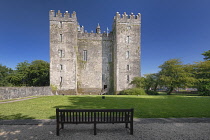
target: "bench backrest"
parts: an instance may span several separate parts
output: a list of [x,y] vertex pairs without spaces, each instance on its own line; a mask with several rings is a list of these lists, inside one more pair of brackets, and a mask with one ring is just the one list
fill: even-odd
[[114,123],[121,123],[125,122],[129,123],[129,122],[133,121],[133,109],[56,109],[56,118],[58,122],[69,123],[92,123],[96,122],[101,123],[109,123],[107,122]]

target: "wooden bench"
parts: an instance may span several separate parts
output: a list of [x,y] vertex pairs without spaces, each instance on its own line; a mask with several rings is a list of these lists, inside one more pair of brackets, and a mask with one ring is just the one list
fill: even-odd
[[94,124],[94,135],[96,135],[96,124],[101,123],[113,123],[111,124],[118,123],[125,123],[125,127],[128,128],[128,124],[130,124],[130,133],[132,136],[133,132],[133,119],[134,109],[58,109],[57,107],[56,112],[56,123],[57,121],[56,130],[57,136],[59,136],[59,133],[60,129],[64,129],[64,124],[88,124]]

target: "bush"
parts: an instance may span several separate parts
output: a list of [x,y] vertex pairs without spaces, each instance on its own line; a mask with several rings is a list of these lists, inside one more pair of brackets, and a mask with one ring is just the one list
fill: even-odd
[[158,92],[149,90],[150,91],[145,92],[149,95],[159,95],[159,93]]
[[199,92],[199,95],[202,96],[210,96],[210,91],[202,91],[204,92]]
[[146,93],[144,89],[138,88],[131,88],[133,89],[128,89],[121,91],[120,91],[119,95],[146,95]]

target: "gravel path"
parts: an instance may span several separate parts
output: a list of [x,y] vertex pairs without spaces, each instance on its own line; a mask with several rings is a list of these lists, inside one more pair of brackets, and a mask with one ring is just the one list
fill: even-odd
[[97,124],[97,135],[93,135],[93,124],[65,125],[65,129],[60,131],[60,136],[56,136],[55,131],[55,120],[12,120],[14,121],[6,120],[0,120],[0,139],[3,140],[18,139],[16,140],[29,139],[35,139],[44,140],[48,139],[53,140],[61,139],[82,140],[140,140],[138,139],[147,140],[181,140],[185,139],[194,140],[210,140],[210,118],[185,118],[175,119],[177,118],[165,119],[162,118],[158,119],[134,119],[134,135],[129,135],[129,130],[125,129],[125,124]]

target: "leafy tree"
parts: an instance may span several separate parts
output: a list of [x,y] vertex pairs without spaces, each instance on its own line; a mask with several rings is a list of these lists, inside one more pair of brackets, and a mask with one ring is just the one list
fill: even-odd
[[194,74],[197,80],[196,85],[196,87],[201,94],[206,95],[210,95],[210,61],[209,60],[207,61],[196,62],[194,65]]
[[28,78],[30,79],[29,81],[29,85],[32,86],[49,86],[49,68],[50,66],[48,62],[41,60],[36,60],[32,62],[28,68]]
[[15,86],[27,86],[28,80],[29,80],[27,76],[28,72],[28,66],[31,64],[26,61],[23,62],[21,62],[17,64],[16,69],[16,71],[15,69],[11,75],[10,75],[8,79],[9,79],[10,83],[11,83]]
[[144,77],[141,77],[141,82],[140,80],[141,84],[141,87],[145,89],[147,93],[150,89],[151,89],[154,84],[153,74],[145,74]]
[[201,54],[204,56],[204,60],[210,60],[210,50],[206,51],[203,53]]
[[9,82],[8,77],[12,72],[13,70],[12,69],[2,65],[1,63],[0,65],[0,87],[3,86],[11,86],[11,84]]
[[167,87],[168,89],[167,94],[170,95],[174,88],[180,87],[191,86],[192,86],[195,81],[195,77],[194,79],[193,74],[188,72],[185,65],[184,66],[180,60],[181,59],[170,59],[162,64],[162,65],[158,67],[161,68],[161,71],[159,72],[160,76],[161,83]]
[[29,63],[26,61],[17,64],[17,65],[16,69],[13,74],[10,75],[9,79],[12,84],[16,86],[49,86],[49,63],[45,61],[41,60],[36,60]]
[[146,91],[147,92],[150,90],[148,89],[153,89],[156,93],[157,86],[160,85],[159,73],[154,73],[152,74],[146,74],[145,77],[144,83]]
[[157,87],[159,83],[159,80],[158,73],[153,73],[155,74],[145,74],[144,77],[135,77],[131,83],[131,84],[135,85],[136,88],[141,88],[145,89],[148,94],[148,92],[151,88],[152,89],[156,92]]
[[17,64],[16,69],[12,75],[10,77],[10,82],[14,84],[12,85],[19,86],[28,86],[28,82],[30,79],[28,77],[28,68],[30,64],[30,63],[27,62],[29,61],[23,61],[25,62],[21,62]]
[[136,85],[134,86],[137,88],[143,88],[144,86],[144,77],[134,77],[130,84]]

